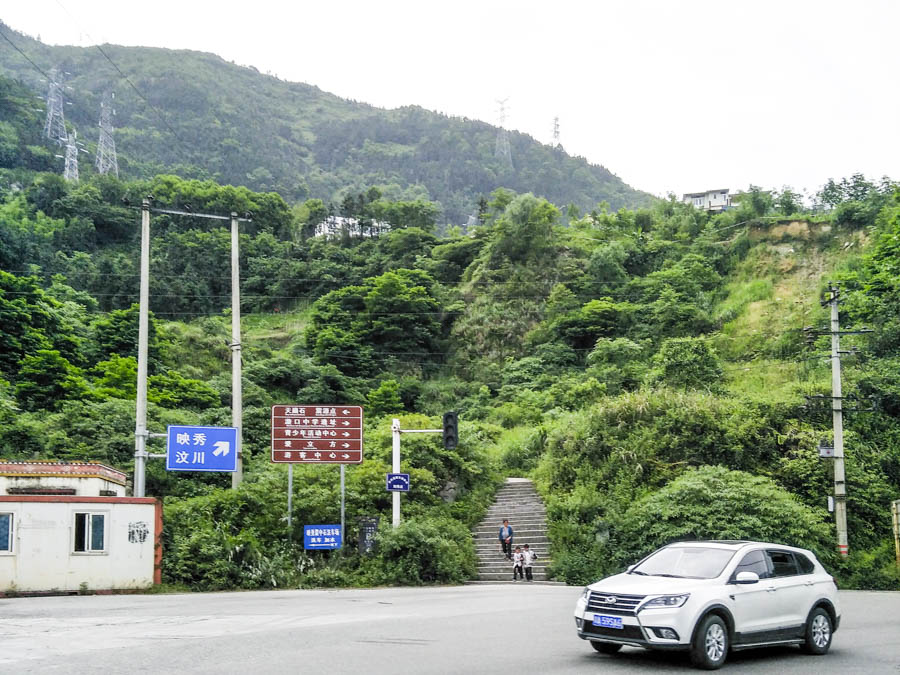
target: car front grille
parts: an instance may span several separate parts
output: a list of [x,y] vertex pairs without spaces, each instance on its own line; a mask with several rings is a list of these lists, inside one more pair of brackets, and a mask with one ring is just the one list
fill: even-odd
[[636,609],[641,602],[646,596],[642,595],[637,595],[621,594],[592,591],[589,596],[587,606],[587,611],[600,611],[614,614],[634,616],[636,613]]
[[645,640],[644,634],[639,626],[628,625],[624,625],[622,629],[616,629],[605,627],[592,625],[589,621],[585,621],[583,630],[585,634],[600,637],[604,637],[637,640]]

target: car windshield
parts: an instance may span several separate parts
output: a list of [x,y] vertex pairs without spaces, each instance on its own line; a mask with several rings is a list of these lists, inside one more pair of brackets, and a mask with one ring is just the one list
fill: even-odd
[[720,575],[734,552],[726,549],[707,547],[670,546],[657,551],[633,568],[630,573],[669,577],[682,578],[712,579]]

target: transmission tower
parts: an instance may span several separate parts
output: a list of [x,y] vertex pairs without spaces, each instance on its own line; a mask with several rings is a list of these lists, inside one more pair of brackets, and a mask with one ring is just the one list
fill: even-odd
[[67,143],[68,137],[65,129],[63,88],[57,68],[50,71],[50,79],[48,86],[46,117],[44,128],[44,136],[60,145]]
[[77,140],[77,132],[73,130],[68,136],[66,146],[64,176],[65,180],[72,182],[79,182],[78,159],[78,148],[76,144]]
[[501,100],[497,100],[499,106],[499,122],[495,148],[495,156],[507,170],[513,169],[508,133],[504,126],[506,121],[506,103],[509,99],[508,98]]
[[113,133],[114,129],[112,119],[115,114],[113,106],[114,92],[107,92],[101,104],[101,109],[99,125],[100,129],[95,161],[95,165],[98,173],[103,174],[111,173],[118,178],[118,168],[115,144]]
[[554,148],[561,148],[560,138],[559,119],[557,115],[553,120],[553,144]]

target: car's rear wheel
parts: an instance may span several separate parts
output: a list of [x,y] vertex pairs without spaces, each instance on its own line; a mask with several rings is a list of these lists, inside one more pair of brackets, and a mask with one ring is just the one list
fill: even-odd
[[833,627],[831,618],[827,611],[821,607],[817,607],[810,614],[807,621],[805,631],[805,641],[802,647],[803,651],[809,654],[822,655],[828,652],[831,644],[833,632]]
[[709,614],[702,620],[696,632],[692,643],[690,655],[692,663],[699,668],[708,670],[719,669],[724,663],[728,654],[729,644],[728,629],[723,619],[715,614]]
[[610,643],[591,641],[591,645],[595,651],[603,654],[612,655],[617,653],[621,649],[622,645]]

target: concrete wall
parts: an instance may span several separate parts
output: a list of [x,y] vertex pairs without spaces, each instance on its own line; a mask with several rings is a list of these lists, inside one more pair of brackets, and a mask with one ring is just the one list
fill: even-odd
[[[78,591],[84,583],[88,590],[98,590],[146,588],[160,581],[162,510],[159,501],[149,498],[42,496],[0,496],[0,513],[14,513],[12,552],[0,552],[0,593],[12,590],[22,592],[58,590],[63,591]],[[75,517],[76,513],[104,514],[104,550],[100,552],[75,552]]]

